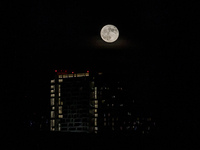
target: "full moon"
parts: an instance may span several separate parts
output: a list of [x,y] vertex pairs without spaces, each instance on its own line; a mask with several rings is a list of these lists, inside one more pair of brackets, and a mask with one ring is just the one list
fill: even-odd
[[117,40],[119,36],[119,32],[117,28],[118,27],[113,26],[115,25],[107,24],[109,25],[105,25],[101,30],[100,34],[102,39],[106,42],[111,43]]

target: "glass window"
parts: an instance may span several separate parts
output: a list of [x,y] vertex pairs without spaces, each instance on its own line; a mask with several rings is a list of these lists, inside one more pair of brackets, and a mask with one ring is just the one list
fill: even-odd
[[55,87],[55,85],[51,85],[51,89],[54,89]]
[[53,105],[52,110],[55,110],[55,107]]
[[85,74],[87,75],[85,76],[89,76],[89,72]]
[[59,106],[59,114],[62,114],[62,106]]
[[98,114],[95,114],[95,117],[98,117]]
[[50,81],[52,82],[50,83],[55,83],[55,79]]
[[95,114],[97,111],[97,109],[95,109]]
[[63,115],[58,115],[59,118],[63,118]]
[[73,78],[73,74],[69,74],[69,78]]
[[58,79],[59,84],[61,82],[63,82],[63,79]]
[[59,75],[58,78],[62,78],[62,75]]
[[55,118],[55,111],[51,111],[51,118]]
[[98,127],[95,127],[95,130],[98,130]]
[[58,93],[59,98],[61,95],[61,93]]
[[51,93],[54,93],[55,91],[56,90],[51,90]]
[[63,77],[64,78],[68,78],[68,74],[64,74]]
[[77,73],[77,77],[84,77],[85,75],[85,73]]
[[52,126],[55,126],[55,120],[52,120]]
[[58,126],[58,130],[61,131],[61,124],[59,122]]
[[95,105],[95,108],[98,108],[98,105]]
[[51,94],[51,97],[55,97],[55,94]]
[[50,99],[52,107],[55,103],[54,104],[55,100],[56,99],[52,98]]

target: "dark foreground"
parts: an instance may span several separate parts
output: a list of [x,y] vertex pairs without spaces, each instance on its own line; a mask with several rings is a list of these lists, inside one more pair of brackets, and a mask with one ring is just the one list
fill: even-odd
[[113,135],[99,135],[93,134],[73,133],[69,133],[47,132],[32,132],[28,131],[30,132],[20,133],[21,132],[15,133],[8,133],[4,135],[3,139],[6,140],[2,143],[7,147],[4,149],[11,150],[9,149],[16,150],[14,149],[20,150],[24,149],[29,150],[50,150],[57,149],[76,150],[80,149],[85,150],[90,150],[115,149],[124,149],[122,150],[131,149],[158,149],[160,150],[165,149],[169,149],[183,148],[187,147],[193,150],[197,143],[197,140],[193,137],[182,134],[178,135],[158,135],[160,134],[152,135],[139,135],[135,136]]

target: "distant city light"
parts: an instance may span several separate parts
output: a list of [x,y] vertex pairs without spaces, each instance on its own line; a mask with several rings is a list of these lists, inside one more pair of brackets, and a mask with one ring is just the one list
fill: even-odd
[[54,71],[57,72],[57,70]]

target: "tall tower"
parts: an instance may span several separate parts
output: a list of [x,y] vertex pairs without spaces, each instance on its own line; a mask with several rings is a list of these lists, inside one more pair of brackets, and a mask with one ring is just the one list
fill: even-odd
[[95,85],[94,78],[90,76],[89,71],[82,73],[67,73],[67,71],[59,71],[55,70],[55,78],[51,82],[51,89],[50,100],[51,104],[50,129],[52,131],[78,132],[93,132],[97,133],[98,129],[98,111],[97,88]]

